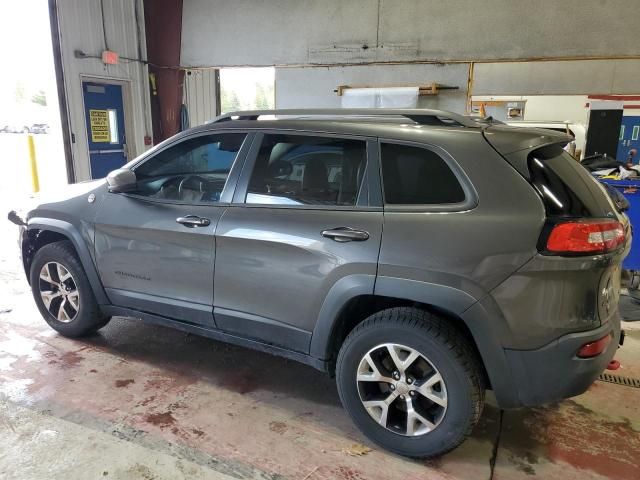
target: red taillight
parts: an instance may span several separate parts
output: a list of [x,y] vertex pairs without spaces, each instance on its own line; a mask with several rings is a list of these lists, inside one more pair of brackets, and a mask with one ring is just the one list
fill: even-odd
[[546,251],[554,253],[583,253],[587,254],[598,253],[606,253],[614,250],[625,242],[625,234],[623,225],[619,222],[610,220],[588,220],[586,221],[576,221],[560,223],[554,226],[547,240]]
[[577,351],[576,355],[580,358],[589,358],[594,357],[602,353],[607,347],[611,341],[611,334],[609,334],[604,337],[593,342],[586,343]]

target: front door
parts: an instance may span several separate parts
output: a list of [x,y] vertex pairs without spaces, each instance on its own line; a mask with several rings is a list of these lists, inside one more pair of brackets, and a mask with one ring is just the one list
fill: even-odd
[[630,149],[640,150],[640,116],[624,116],[621,123],[617,154],[617,159],[620,161],[624,161],[628,158]]
[[105,177],[109,172],[122,166],[127,162],[125,128],[122,86],[114,84],[91,82],[82,82],[87,136],[89,151],[91,178],[95,179]]
[[235,159],[242,156],[240,152],[246,137],[244,133],[207,133],[192,136],[169,145],[133,168],[138,181],[137,190],[129,194],[107,193],[102,200],[95,222],[95,251],[98,270],[107,294],[113,304],[188,322],[213,326],[213,280],[216,226],[226,208],[223,200],[234,182],[227,181]]
[[216,258],[214,292],[214,314],[217,326],[228,332],[245,336],[300,352],[308,352],[310,338],[323,303],[334,286],[339,282],[364,281],[373,290],[383,222],[382,209],[372,205],[374,196],[367,180],[375,169],[367,159],[367,141],[361,138],[346,138],[323,135],[266,134],[257,136],[242,172],[234,201],[221,219],[216,234]]

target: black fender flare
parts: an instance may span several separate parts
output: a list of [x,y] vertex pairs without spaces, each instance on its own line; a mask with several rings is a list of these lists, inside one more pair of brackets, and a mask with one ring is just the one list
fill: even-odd
[[383,276],[379,276],[376,281],[375,294],[395,298],[400,298],[435,306],[458,316],[476,302],[484,294],[475,292],[471,294],[458,288],[440,284],[423,281]]
[[312,334],[309,353],[312,357],[324,360],[328,359],[331,340],[331,336],[340,313],[350,300],[361,295],[373,295],[376,278],[376,276],[364,274],[356,274],[343,277],[336,282],[331,288],[325,298],[321,307],[315,327]]
[[407,299],[430,305],[454,315],[462,320],[470,332],[486,371],[497,401],[501,408],[519,406],[519,402],[505,352],[500,340],[501,329],[506,323],[501,311],[495,301],[479,286],[466,281],[466,285],[471,291],[466,291],[450,286],[419,281],[380,276],[376,281],[375,294]]
[[323,360],[328,360],[330,356],[331,336],[341,311],[350,300],[361,295],[375,295],[424,303],[456,316],[462,320],[470,331],[484,365],[497,401],[501,408],[517,407],[521,404],[514,386],[511,369],[500,341],[500,321],[505,322],[500,310],[491,297],[479,288],[472,294],[451,286],[399,278],[369,275],[350,275],[341,279],[333,285],[324,301],[311,339],[310,356]]
[[85,272],[93,290],[97,303],[101,305],[111,304],[105,292],[92,257],[86,242],[79,230],[72,224],[63,220],[39,217],[33,217],[27,223],[27,230],[47,230],[58,233],[63,235],[71,241],[78,255]]
[[431,305],[459,316],[464,311],[477,301],[472,295],[452,287],[407,279],[361,274],[354,274],[342,278],[333,285],[324,300],[312,336],[310,348],[310,355],[324,360],[328,359],[330,352],[331,336],[340,313],[350,300],[361,295],[375,295],[424,303]]
[[504,409],[519,407],[523,405],[519,397],[512,367],[507,358],[505,350],[500,340],[500,330],[507,324],[499,307],[490,295],[487,295],[464,312],[460,316],[470,330],[485,367],[486,372],[499,407]]
[[460,318],[469,330],[475,343],[497,401],[501,408],[517,407],[521,404],[512,380],[512,372],[500,339],[506,322],[500,309],[491,296],[478,285],[467,282],[459,282],[466,286],[466,291],[452,286],[391,277],[379,276],[376,281],[375,294],[406,299],[430,305]]

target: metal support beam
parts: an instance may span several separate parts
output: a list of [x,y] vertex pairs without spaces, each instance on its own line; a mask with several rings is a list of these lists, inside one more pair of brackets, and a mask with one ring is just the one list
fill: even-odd
[[144,6],[145,26],[147,47],[147,55],[150,73],[155,76],[156,95],[152,94],[152,110],[154,143],[158,143],[180,131],[180,111],[183,93],[184,71],[177,68],[180,64],[180,59],[182,24],[182,12],[183,4],[182,0],[144,0]]

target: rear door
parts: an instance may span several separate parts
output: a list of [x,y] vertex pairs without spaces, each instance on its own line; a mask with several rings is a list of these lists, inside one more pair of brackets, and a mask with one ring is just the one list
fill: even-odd
[[126,194],[109,192],[98,212],[95,223],[95,246],[97,266],[108,297],[116,305],[157,314],[174,319],[213,326],[213,278],[216,226],[233,193],[235,172],[239,172],[242,156],[250,141],[244,132],[198,134],[178,141],[161,150],[133,168],[138,181],[137,191]]
[[216,255],[214,293],[216,326],[226,331],[302,352],[308,352],[310,339],[323,302],[334,286],[356,276],[369,279],[372,294],[380,245],[383,220],[375,144],[365,138],[331,136],[324,134],[284,134],[266,132],[257,135],[239,181],[234,201],[220,221],[216,234]]

